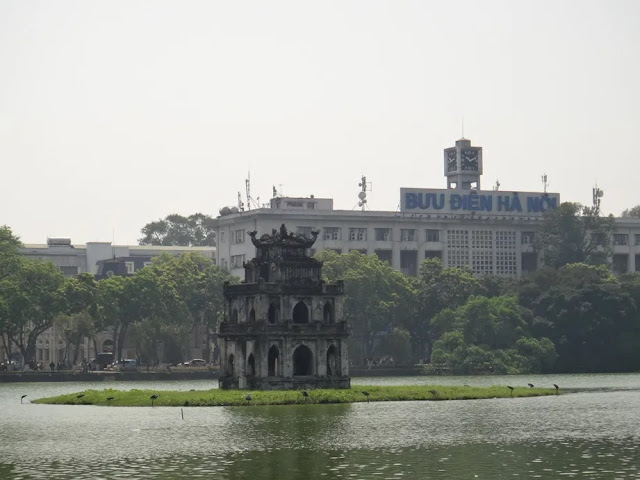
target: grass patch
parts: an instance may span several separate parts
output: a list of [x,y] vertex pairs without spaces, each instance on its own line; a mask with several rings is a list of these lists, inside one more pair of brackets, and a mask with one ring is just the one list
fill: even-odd
[[[327,389],[308,390],[308,397],[304,397],[298,390],[276,391],[248,391],[215,389],[200,391],[170,391],[138,390],[122,391],[110,389],[86,391],[33,400],[33,403],[75,405],[128,406],[151,406],[151,395],[158,395],[153,404],[157,406],[238,406],[261,405],[318,404],[368,402],[393,401],[431,401],[543,396],[556,394],[555,389],[516,387],[512,392],[505,386],[479,387],[455,386],[360,386],[346,390]],[[369,392],[369,397],[364,396],[363,391]],[[250,393],[250,401],[244,398]]]

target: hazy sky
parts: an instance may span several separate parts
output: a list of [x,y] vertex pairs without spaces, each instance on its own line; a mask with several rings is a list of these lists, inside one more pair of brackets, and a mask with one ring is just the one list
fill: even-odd
[[489,189],[498,178],[504,190],[541,191],[541,173],[549,174],[550,191],[559,192],[563,201],[591,202],[591,189],[595,182],[605,191],[603,210],[616,214],[639,203],[640,57],[639,1],[325,1],[50,1],[4,0],[0,1],[0,224],[8,224],[26,243],[44,243],[47,236],[70,236],[74,243],[111,240],[114,229],[116,243],[137,243],[142,225],[171,213],[216,215],[223,205],[234,205],[250,170],[253,196],[268,202],[274,184],[287,196],[334,197],[336,208],[350,210],[356,205],[359,179],[363,173],[374,184],[368,203],[373,210],[396,210],[400,187],[444,188],[442,151],[460,137],[462,116],[465,136],[484,149],[483,189]]

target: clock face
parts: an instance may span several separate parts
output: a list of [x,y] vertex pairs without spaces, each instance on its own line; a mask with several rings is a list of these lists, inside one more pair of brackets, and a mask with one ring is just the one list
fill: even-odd
[[461,151],[461,169],[465,171],[478,171],[478,151],[471,149],[465,149]]
[[448,172],[455,171],[457,168],[457,151],[455,150],[449,150],[447,153],[447,170]]

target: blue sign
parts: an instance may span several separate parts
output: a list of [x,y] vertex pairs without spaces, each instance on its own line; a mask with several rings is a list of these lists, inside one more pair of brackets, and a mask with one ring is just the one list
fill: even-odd
[[523,214],[532,215],[541,214],[550,209],[556,208],[559,204],[559,195],[546,193],[484,191],[464,193],[456,190],[436,190],[408,189],[402,188],[401,193],[401,211],[406,212],[456,213],[475,212],[483,212],[489,214]]

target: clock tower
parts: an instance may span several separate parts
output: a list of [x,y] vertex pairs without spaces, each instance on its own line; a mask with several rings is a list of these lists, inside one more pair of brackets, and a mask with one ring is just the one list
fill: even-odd
[[465,138],[461,138],[455,142],[455,146],[444,150],[444,172],[447,179],[447,187],[450,189],[475,190],[480,190],[480,177],[482,173],[482,147],[471,146],[471,141]]

